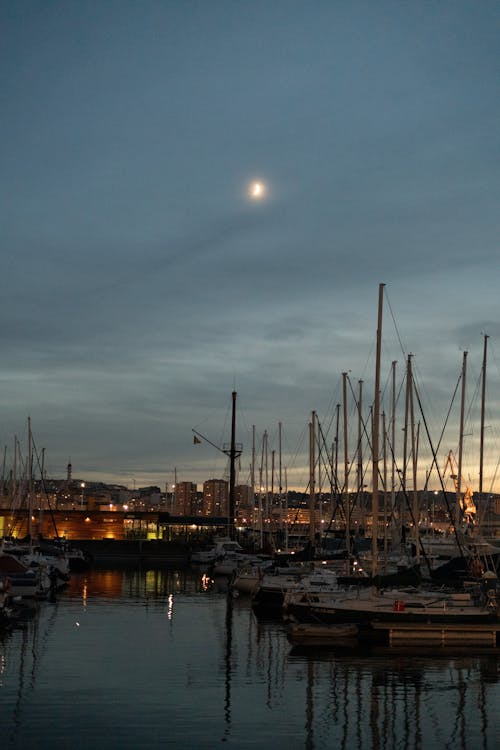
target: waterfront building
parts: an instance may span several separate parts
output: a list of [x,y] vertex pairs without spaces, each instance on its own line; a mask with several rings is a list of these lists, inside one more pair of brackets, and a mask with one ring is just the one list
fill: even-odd
[[229,484],[227,480],[219,479],[211,479],[204,482],[203,487],[203,515],[208,516],[225,516],[228,514],[229,502]]
[[191,482],[183,481],[185,482],[178,482],[175,486],[173,495],[172,514],[179,516],[188,516],[197,515],[199,511],[199,506],[197,492],[197,485]]

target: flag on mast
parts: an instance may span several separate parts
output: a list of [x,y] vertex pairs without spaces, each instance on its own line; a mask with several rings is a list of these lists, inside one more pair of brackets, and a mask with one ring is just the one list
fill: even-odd
[[201,440],[195,435],[194,434],[193,443],[196,445],[201,443]]

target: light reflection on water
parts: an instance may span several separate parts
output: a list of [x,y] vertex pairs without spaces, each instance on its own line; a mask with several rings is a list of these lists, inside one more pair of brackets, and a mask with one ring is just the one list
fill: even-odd
[[0,638],[0,704],[2,708],[2,748],[62,748],[104,750],[108,748],[212,748],[223,741],[226,747],[318,750],[333,747],[357,750],[413,748],[497,749],[500,730],[498,711],[500,700],[498,656],[438,657],[300,651],[290,647],[281,621],[256,619],[245,597],[231,598],[220,581],[213,586],[197,571],[165,571],[95,570],[72,578],[70,586],[56,604],[41,602],[38,614],[22,628]]

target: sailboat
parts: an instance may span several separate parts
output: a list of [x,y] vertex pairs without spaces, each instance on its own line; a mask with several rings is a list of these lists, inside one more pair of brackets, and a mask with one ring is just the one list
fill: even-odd
[[[33,504],[34,492],[33,467],[36,450],[33,439],[31,427],[31,420],[28,416],[28,448],[27,461],[25,469],[26,479],[26,497],[20,499],[25,501],[24,521],[27,525],[27,536],[21,539],[9,537],[1,540],[0,557],[4,570],[13,567],[11,580],[19,578],[20,594],[24,596],[33,596],[42,597],[55,594],[58,589],[64,587],[69,579],[70,573],[69,561],[62,546],[43,547],[39,544],[35,543],[33,537]],[[32,575],[21,577],[21,571],[16,571],[12,561],[12,557]],[[37,582],[33,591],[33,578]]]
[[[462,462],[464,430],[467,358],[466,350],[463,354],[461,377],[462,380],[458,460],[454,456],[453,451],[449,450],[443,473],[443,478],[449,468],[454,484],[455,496],[454,514],[450,519],[450,529],[448,533],[437,535],[427,535],[422,538],[422,547],[433,562],[430,578],[443,580],[447,578],[466,579],[478,579],[486,573],[495,575],[500,558],[500,547],[488,542],[481,533],[481,526],[471,488],[467,484],[463,491]],[[486,353],[487,336],[485,339],[483,361],[483,388],[481,408],[481,420],[480,477],[480,497],[482,497],[483,447]]]

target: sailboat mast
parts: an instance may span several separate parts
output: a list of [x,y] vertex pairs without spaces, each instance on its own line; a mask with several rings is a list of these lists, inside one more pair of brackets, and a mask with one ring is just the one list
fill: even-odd
[[232,411],[231,434],[230,457],[230,475],[229,498],[229,535],[231,539],[234,539],[235,531],[234,521],[235,509],[235,471],[236,447],[235,437],[236,421],[236,398],[237,394],[234,390],[232,393]]
[[383,308],[383,291],[385,284],[381,283],[379,287],[378,314],[377,330],[376,353],[375,385],[372,438],[372,461],[373,467],[372,490],[372,576],[375,577],[377,573],[378,539],[378,524],[379,502],[378,477],[379,449],[380,396],[380,375],[381,353],[382,316]]
[[417,447],[415,433],[414,400],[413,399],[413,383],[412,354],[408,354],[408,361],[409,400],[411,432],[412,471],[412,480],[413,502],[412,510],[414,526],[414,541],[415,545],[417,562],[420,560],[419,537],[419,511],[418,502],[417,479]]
[[485,408],[486,380],[487,347],[488,335],[484,334],[483,360],[482,369],[482,386],[481,409],[480,438],[480,449],[479,472],[479,499],[482,506],[483,503],[483,473],[484,451],[484,430]]
[[463,447],[464,425],[465,402],[466,384],[467,350],[463,352],[462,377],[461,404],[460,422],[459,445],[458,467],[456,485],[456,494],[457,496],[456,509],[455,525],[457,532],[460,524],[461,514],[461,488],[462,466]]
[[394,512],[395,506],[395,499],[396,495],[395,490],[395,453],[396,449],[395,442],[396,405],[396,367],[397,361],[392,361],[392,403],[391,408],[392,412],[391,419],[391,507]]
[[359,494],[362,488],[363,480],[362,451],[362,401],[363,381],[359,379],[358,384],[359,389],[358,410],[358,435],[357,466],[357,488]]
[[344,495],[345,499],[344,503],[344,507],[346,523],[346,541],[347,563],[347,575],[350,571],[350,527],[351,523],[350,512],[350,507],[348,489],[348,476],[349,472],[348,451],[347,407],[347,372],[342,373],[343,379],[343,421],[344,443]]
[[320,513],[320,529],[321,531],[321,526],[323,514],[322,507],[322,503],[321,499],[322,495],[323,478],[322,477],[322,466],[321,464],[322,460],[321,425],[318,418],[316,420],[316,424],[315,439],[317,447],[318,458],[317,459],[317,488],[319,505]]
[[251,489],[252,511],[252,521],[253,523],[255,512],[255,451],[256,443],[255,424],[252,427],[252,450],[251,473]]
[[274,487],[275,465],[275,451],[274,448],[271,452],[271,491],[270,495],[271,501],[270,500],[271,506],[271,510],[274,506],[275,501],[274,492],[275,492]]
[[261,447],[261,454],[259,472],[259,521],[260,543],[260,549],[263,549],[263,531],[264,525],[263,516],[264,512],[263,499],[263,476],[264,454],[264,442],[266,433],[264,431]]
[[269,493],[269,482],[268,459],[268,434],[266,429],[263,436],[264,444],[264,454],[265,484],[265,515],[266,519],[270,520]]
[[283,516],[283,498],[282,475],[282,425],[279,421],[278,430],[278,447],[279,455],[278,459],[279,463],[278,470],[279,496],[279,507],[280,511],[281,527],[280,532],[283,532],[284,528],[284,523],[286,524],[286,518],[284,522]]
[[[409,362],[407,359],[406,370],[405,409],[403,435],[403,463],[401,477],[401,488],[403,492],[403,497],[406,498],[406,492],[408,485],[407,477],[408,459],[408,444],[409,426],[408,428],[409,416],[410,392],[411,386],[409,374]],[[405,498],[401,502],[400,514],[401,518],[401,539],[406,539],[405,531],[407,511]]]
[[289,542],[289,536],[288,513],[288,493],[287,470],[286,466],[284,471],[285,475],[285,548],[288,552]]
[[310,430],[310,478],[309,482],[310,488],[309,513],[309,521],[311,554],[313,552],[315,544],[315,427],[316,415],[313,410],[311,417]]
[[332,513],[334,508],[338,508],[339,498],[338,464],[339,460],[339,433],[340,411],[340,406],[339,402],[336,406],[336,426],[334,446],[334,457],[333,461],[334,467],[334,476],[335,498],[335,503],[334,500],[333,491],[332,493]]
[[388,494],[387,487],[388,487],[387,480],[387,446],[386,415],[384,410],[382,413],[382,423],[383,445],[382,455],[383,457],[383,514],[384,532],[383,536],[384,550],[384,565],[386,568],[388,550],[387,527],[387,498]]
[[33,495],[33,466],[32,447],[31,424],[30,416],[28,419],[28,533],[31,546],[32,542],[32,517]]

